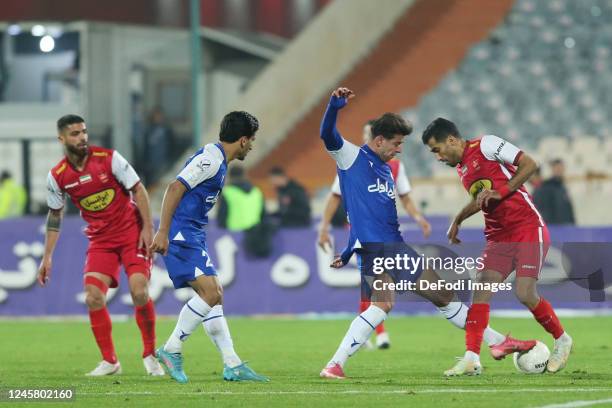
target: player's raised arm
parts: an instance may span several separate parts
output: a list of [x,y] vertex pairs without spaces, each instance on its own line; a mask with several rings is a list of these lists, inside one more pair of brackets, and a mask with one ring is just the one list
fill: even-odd
[[342,147],[343,143],[342,137],[336,128],[336,123],[338,111],[344,107],[350,98],[354,97],[354,93],[347,88],[341,88],[336,89],[332,94],[322,121],[320,129],[320,135],[324,142],[328,151],[337,151]]
[[172,219],[176,209],[187,189],[185,185],[180,180],[175,180],[168,185],[163,197],[159,228],[150,247],[150,252],[157,252],[166,255],[168,250],[169,242],[168,236]]
[[496,136],[488,135],[482,138],[480,147],[482,152],[487,159],[497,161],[504,164],[511,164],[518,167],[515,173],[508,183],[494,190],[485,190],[478,195],[477,199],[477,203],[480,208],[486,208],[490,200],[501,200],[508,196],[520,188],[531,176],[537,170],[538,166],[534,159],[509,142]]

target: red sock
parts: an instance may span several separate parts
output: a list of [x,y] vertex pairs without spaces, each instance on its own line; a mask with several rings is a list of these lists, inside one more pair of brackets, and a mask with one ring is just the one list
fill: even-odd
[[[360,303],[360,307],[359,309],[360,313],[364,312],[370,306],[371,302],[368,300],[361,300]],[[385,332],[384,323],[380,323],[375,329],[377,335]]]
[[156,338],[155,331],[155,322],[156,316],[153,301],[150,299],[144,306],[135,306],[135,315],[137,324],[141,332],[144,350],[143,353],[143,358],[154,353],[155,343]]
[[483,334],[488,325],[489,319],[489,313],[490,309],[489,304],[472,304],[468,312],[465,326],[466,336],[466,349],[480,355],[480,348],[483,338]]
[[110,363],[115,364],[117,360],[112,338],[112,325],[109,313],[106,307],[94,311],[90,310],[89,313],[91,328],[104,360]]
[[559,338],[564,332],[564,330],[550,303],[545,300],[544,298],[540,298],[540,301],[536,307],[531,311],[538,322],[546,331],[553,335],[555,339]]

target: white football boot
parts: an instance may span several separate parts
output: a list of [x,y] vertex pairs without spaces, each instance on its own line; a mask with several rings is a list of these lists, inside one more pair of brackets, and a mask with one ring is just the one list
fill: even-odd
[[114,364],[108,362],[104,360],[102,360],[95,369],[85,375],[88,376],[94,376],[117,375],[122,373],[121,365],[119,361]]
[[144,358],[143,358],[143,364],[145,368],[146,373],[151,376],[162,376],[166,374],[158,361],[152,354]]

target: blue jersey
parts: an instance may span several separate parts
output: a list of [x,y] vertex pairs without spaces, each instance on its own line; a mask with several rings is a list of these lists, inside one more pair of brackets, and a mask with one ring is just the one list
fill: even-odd
[[187,189],[175,211],[171,223],[169,236],[171,244],[193,247],[205,247],[206,232],[204,228],[208,223],[208,213],[217,201],[223,187],[227,168],[227,162],[222,146],[218,144],[208,144],[196,152],[187,162],[177,178]]
[[354,250],[361,248],[365,243],[381,243],[402,242],[399,225],[395,197],[395,187],[390,167],[384,162],[366,145],[359,147],[342,138],[335,126],[337,111],[346,104],[346,99],[332,97],[321,126],[321,136],[329,152],[336,161],[341,191],[345,208],[349,219],[350,227],[349,244],[346,253],[349,257]]

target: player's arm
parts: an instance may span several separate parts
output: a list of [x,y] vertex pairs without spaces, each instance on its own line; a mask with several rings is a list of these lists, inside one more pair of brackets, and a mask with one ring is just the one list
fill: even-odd
[[49,209],[46,222],[45,237],[44,253],[39,267],[37,279],[40,285],[44,287],[50,277],[52,265],[52,256],[58,240],[60,232],[63,215],[64,194],[50,172],[47,178],[47,202]]
[[455,244],[459,244],[461,241],[457,238],[460,226],[464,220],[479,212],[480,208],[476,200],[472,200],[457,214],[447,232],[447,236],[450,243]]
[[145,187],[142,184],[139,177],[134,169],[124,157],[118,151],[113,151],[111,165],[112,174],[126,190],[131,192],[134,201],[142,219],[143,223],[139,239],[138,247],[146,249],[148,255],[150,254],[148,249],[152,240],[153,226],[149,197]]
[[331,248],[331,240],[329,234],[330,227],[331,225],[331,221],[341,202],[341,196],[334,193],[335,192],[330,192],[328,198],[326,199],[324,211],[322,217],[320,224],[318,228],[318,244],[323,250],[327,251],[327,248]]
[[168,236],[173,215],[187,189],[187,188],[180,180],[175,180],[169,184],[165,191],[162,203],[162,207],[159,227],[150,248],[151,252],[157,252],[166,255],[168,250],[169,242]]
[[420,227],[425,238],[429,237],[431,233],[431,225],[420,212],[419,212],[411,198],[409,192],[400,196],[400,200],[404,209],[415,221]]
[[499,186],[494,190],[484,190],[477,196],[477,202],[480,208],[486,208],[490,200],[501,200],[509,196],[517,190],[534,174],[538,167],[535,160],[515,146],[508,142],[496,136],[490,135],[482,137],[481,144],[481,150],[487,159],[497,161],[503,164],[511,164],[517,167],[514,176],[509,180],[507,184]]
[[336,89],[332,94],[322,121],[320,129],[320,135],[328,151],[337,151],[343,146],[343,139],[342,137],[336,128],[337,112],[345,106],[350,98],[354,97],[354,93],[349,89],[340,87]]
[[139,248],[145,248],[147,252],[147,256],[151,255],[149,248],[152,242],[153,232],[153,224],[149,198],[147,190],[141,183],[137,183],[130,191],[132,192],[134,201],[142,219],[143,223],[138,245]]

